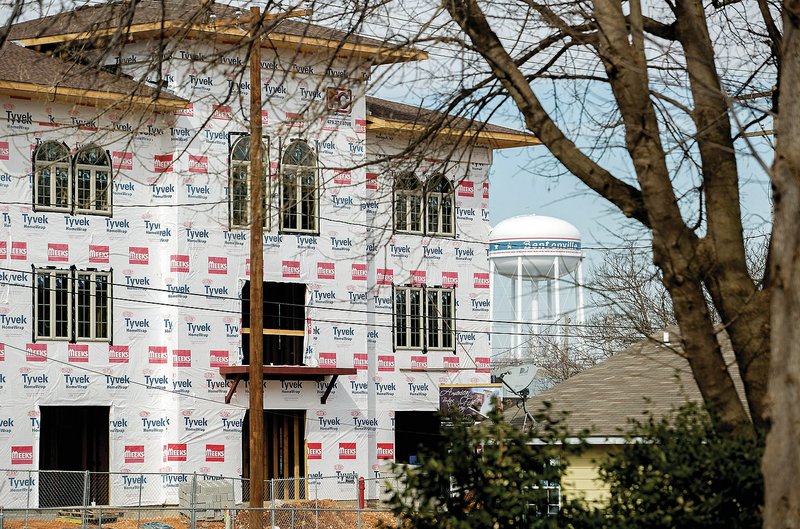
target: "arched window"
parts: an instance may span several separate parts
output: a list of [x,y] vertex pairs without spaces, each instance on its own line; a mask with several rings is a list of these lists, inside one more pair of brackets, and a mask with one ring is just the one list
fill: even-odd
[[423,233],[423,187],[421,182],[414,174],[410,173],[404,173],[397,177],[395,184],[394,226],[396,231],[410,233]]
[[427,183],[426,198],[427,203],[426,220],[426,233],[430,235],[454,235],[454,192],[453,187],[449,180],[443,175],[439,174],[432,177]]
[[[229,193],[230,200],[229,211],[231,228],[247,228],[250,224],[250,166],[251,162],[250,151],[250,135],[242,135],[232,144],[230,156],[230,170]],[[268,195],[265,177],[261,179],[262,184],[263,208],[263,225],[267,227],[269,215],[267,207],[268,201]],[[262,153],[266,154],[266,148],[262,145]],[[266,161],[266,156],[261,157]],[[262,168],[267,167],[262,164]]]
[[34,172],[35,178],[34,195],[34,205],[36,209],[43,209],[61,211],[68,211],[72,208],[71,195],[70,168],[70,152],[64,144],[53,141],[47,141],[37,147],[34,154]]
[[109,157],[106,151],[95,145],[90,145],[79,150],[75,156],[75,208],[78,213],[91,213],[106,212],[111,213],[111,165]]
[[313,233],[318,230],[317,216],[318,202],[317,175],[317,159],[307,142],[300,140],[294,140],[288,145],[283,154],[281,168],[281,219],[280,230],[288,232]]

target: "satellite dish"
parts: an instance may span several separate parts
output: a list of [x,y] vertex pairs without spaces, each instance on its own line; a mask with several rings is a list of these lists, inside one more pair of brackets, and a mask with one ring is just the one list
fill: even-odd
[[493,369],[492,375],[497,379],[502,382],[516,394],[529,396],[537,393],[541,391],[542,381],[536,378],[540,370],[539,366],[530,363],[510,366],[498,366]]

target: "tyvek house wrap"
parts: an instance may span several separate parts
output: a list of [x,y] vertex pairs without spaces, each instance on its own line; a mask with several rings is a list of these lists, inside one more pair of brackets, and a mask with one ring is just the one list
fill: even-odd
[[[193,102],[189,108],[173,113],[118,112],[65,103],[2,98],[5,110],[32,114],[32,123],[1,122],[0,164],[0,468],[8,469],[0,483],[0,503],[8,508],[25,507],[29,489],[32,507],[37,505],[38,488],[25,471],[39,469],[40,405],[110,405],[111,504],[143,503],[176,503],[180,476],[146,476],[146,486],[138,482],[138,472],[197,473],[203,476],[239,476],[242,472],[242,422],[248,403],[248,384],[240,384],[229,405],[223,403],[228,387],[218,367],[241,362],[241,289],[249,274],[249,233],[228,228],[228,151],[233,137],[246,131],[248,85],[228,61],[185,60],[177,53],[163,68],[168,88]],[[264,131],[270,166],[270,225],[264,236],[264,280],[306,283],[305,364],[357,368],[357,375],[340,378],[325,405],[319,403],[325,384],[285,380],[265,382],[265,408],[305,411],[308,476],[375,476],[381,463],[394,458],[394,412],[437,409],[440,383],[488,383],[488,172],[492,152],[484,148],[460,149],[444,167],[456,190],[456,238],[396,234],[391,231],[393,168],[361,166],[366,159],[404,148],[402,137],[368,136],[361,70],[346,80],[356,95],[350,115],[305,112],[301,128],[299,112],[309,106],[320,109],[325,86],[341,84],[344,79],[298,72],[326,72],[320,55],[264,56]],[[113,337],[107,342],[33,341],[32,267],[113,270]],[[33,211],[31,153],[39,141],[61,140],[72,150],[94,142],[109,151],[113,166],[113,210],[110,216]],[[456,285],[457,346],[455,352],[394,351],[392,330],[392,286],[405,284]],[[277,166],[281,150],[293,137],[309,140],[319,159],[319,234],[278,233],[279,184]],[[135,76],[152,77],[140,67],[148,46],[134,43],[126,53],[125,70]],[[425,180],[453,148],[443,142],[416,171]],[[353,497],[352,485],[344,480],[325,492],[332,497]],[[216,57],[212,46],[196,42],[192,57]]]

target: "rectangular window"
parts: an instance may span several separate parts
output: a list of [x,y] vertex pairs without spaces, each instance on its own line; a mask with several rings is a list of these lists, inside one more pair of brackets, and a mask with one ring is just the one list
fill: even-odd
[[428,349],[443,350],[453,350],[453,289],[438,288],[426,288],[427,310],[427,343]]
[[45,269],[37,269],[34,276],[35,296],[34,318],[35,318],[36,339],[45,340],[109,341],[111,334],[110,330],[111,312],[111,279],[110,272]]
[[394,323],[395,345],[396,349],[416,349],[453,351],[455,346],[454,333],[454,290],[450,288],[407,286],[395,287],[394,302]]
[[36,325],[36,338],[41,339],[59,339],[66,340],[71,338],[69,331],[69,321],[71,320],[70,309],[68,301],[71,294],[70,272],[61,270],[42,270],[37,272],[35,277],[36,299],[35,313]]
[[77,273],[75,286],[76,294],[76,318],[77,340],[105,340],[110,336],[109,329],[110,312],[109,293],[109,274],[105,272],[81,272]]

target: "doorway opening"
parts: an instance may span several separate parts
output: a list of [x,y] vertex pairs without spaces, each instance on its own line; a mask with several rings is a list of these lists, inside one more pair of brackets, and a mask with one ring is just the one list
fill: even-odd
[[[301,283],[263,282],[263,359],[265,365],[303,365],[304,355],[306,285]],[[250,302],[250,281],[246,281],[242,291],[242,317],[243,337],[242,342],[243,364],[249,365],[249,332],[251,319]]]
[[395,411],[395,459],[397,463],[418,464],[420,460],[422,446],[427,452],[440,453],[444,446],[444,438],[441,432],[441,422],[438,413],[434,411]]
[[[109,406],[41,406],[39,460],[40,462],[39,501],[42,508],[77,506],[83,505],[84,494],[88,493],[87,501],[100,505],[107,505],[109,501]],[[89,471],[88,490],[85,490],[85,471]]]
[[[274,495],[276,500],[298,500],[307,498],[305,446],[305,424],[306,414],[305,410],[264,410],[264,472],[265,480],[275,480]],[[250,431],[249,410],[245,414],[242,432],[243,478],[249,478],[250,453]],[[265,490],[265,499],[271,500],[271,488],[268,484]],[[249,501],[249,490],[243,490],[243,501]]]

